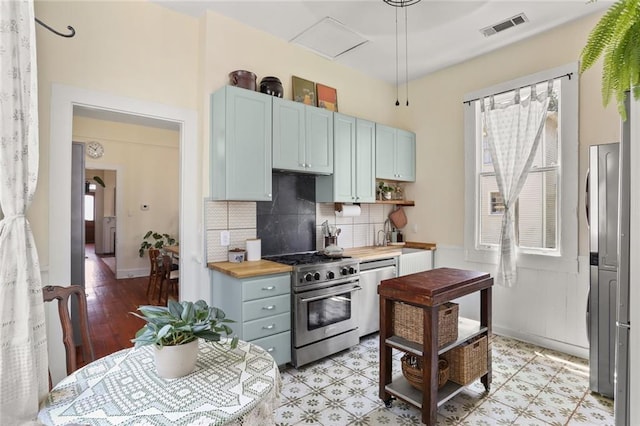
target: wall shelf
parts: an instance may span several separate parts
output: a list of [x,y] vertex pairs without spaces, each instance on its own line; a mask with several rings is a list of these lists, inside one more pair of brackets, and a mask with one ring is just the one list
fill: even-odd
[[414,201],[406,200],[377,200],[376,199],[375,204],[388,204],[402,206],[415,206],[415,202]]

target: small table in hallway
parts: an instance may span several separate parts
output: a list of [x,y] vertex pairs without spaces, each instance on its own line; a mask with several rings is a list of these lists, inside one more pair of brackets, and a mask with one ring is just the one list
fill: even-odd
[[172,380],[161,379],[156,373],[152,346],[146,346],[136,349],[125,349],[98,360],[78,370],[57,384],[42,404],[38,419],[46,425],[76,424],[99,425],[133,424],[174,425],[256,425],[274,424],[274,411],[279,405],[278,399],[281,386],[280,374],[274,359],[260,347],[241,341],[236,349],[200,340],[199,356],[195,370],[187,376]]

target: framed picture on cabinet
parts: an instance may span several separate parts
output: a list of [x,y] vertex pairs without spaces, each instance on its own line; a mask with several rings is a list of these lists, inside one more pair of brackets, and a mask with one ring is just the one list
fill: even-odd
[[338,112],[337,93],[336,89],[319,83],[317,83],[316,87],[318,102],[318,107],[327,109],[331,111]]
[[311,81],[303,79],[294,75],[292,78],[293,94],[293,100],[297,102],[301,102],[308,105],[316,106],[316,98],[315,83]]

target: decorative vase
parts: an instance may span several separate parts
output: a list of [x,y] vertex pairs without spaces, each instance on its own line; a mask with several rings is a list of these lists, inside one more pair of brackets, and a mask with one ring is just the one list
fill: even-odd
[[199,350],[198,339],[186,344],[173,346],[164,346],[160,348],[154,345],[154,355],[157,372],[160,377],[167,379],[175,379],[186,375],[190,373],[194,370],[198,355]]
[[283,87],[281,82],[278,77],[268,76],[262,79],[260,83],[260,92],[277,97],[282,98],[283,96]]
[[244,70],[237,70],[230,73],[229,76],[230,85],[239,87],[255,91],[256,89],[256,75],[252,72]]

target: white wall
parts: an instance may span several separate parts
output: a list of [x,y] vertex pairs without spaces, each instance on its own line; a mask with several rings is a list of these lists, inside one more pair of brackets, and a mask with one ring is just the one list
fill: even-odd
[[[104,147],[105,152],[102,157],[91,161],[92,167],[100,167],[104,164],[121,169],[116,183],[121,193],[122,206],[120,211],[125,213],[118,218],[118,226],[117,278],[123,278],[149,275],[148,257],[139,258],[138,250],[143,236],[150,230],[162,233],[167,233],[179,240],[178,224],[179,218],[179,139],[180,135],[178,131],[84,117],[75,115],[73,121],[73,140],[78,142],[99,141]],[[96,224],[96,248],[102,239],[97,230],[102,228]],[[141,210],[141,204],[149,205],[149,210]],[[99,186],[99,193],[105,193],[107,188],[103,191]],[[95,220],[102,221],[102,215]]]

